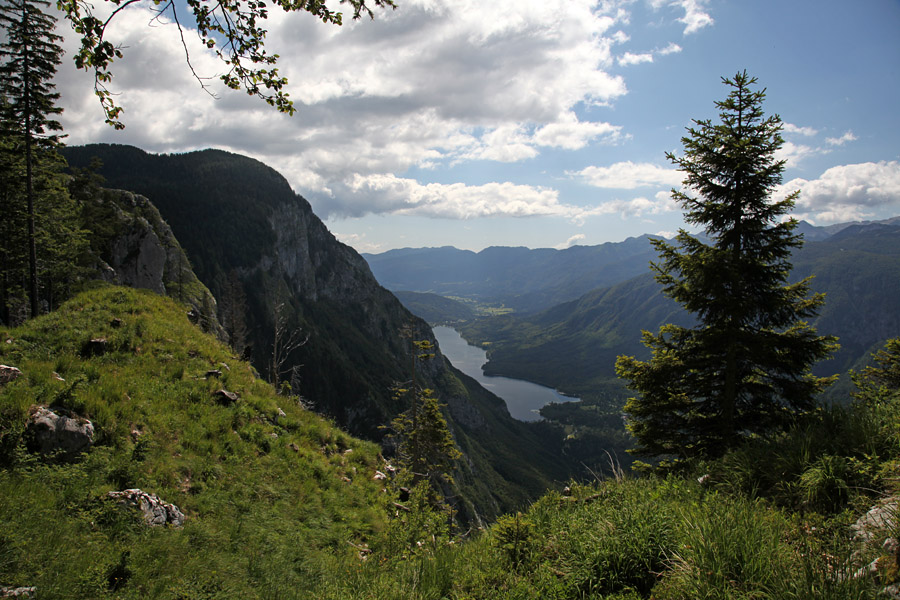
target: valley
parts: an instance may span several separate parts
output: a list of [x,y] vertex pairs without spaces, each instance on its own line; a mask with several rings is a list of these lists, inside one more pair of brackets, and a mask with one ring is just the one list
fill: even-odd
[[486,352],[480,348],[468,344],[456,330],[446,326],[434,326],[433,330],[437,341],[444,355],[454,366],[473,378],[487,390],[504,400],[511,416],[522,421],[536,421],[541,419],[540,409],[549,403],[577,402],[578,398],[563,395],[552,389],[521,379],[515,379],[499,376],[485,376],[481,368],[487,361]]

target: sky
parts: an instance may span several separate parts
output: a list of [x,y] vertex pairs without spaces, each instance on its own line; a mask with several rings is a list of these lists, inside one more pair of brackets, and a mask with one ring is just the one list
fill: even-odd
[[[718,119],[715,103],[730,91],[720,80],[745,70],[766,90],[765,111],[783,119],[785,143],[778,155],[786,161],[783,183],[774,196],[801,191],[793,215],[817,225],[900,216],[900,0],[490,0],[397,0],[396,10],[375,9],[375,17],[329,26],[309,15],[270,9],[266,47],[277,55],[297,112],[292,117],[279,113],[260,100],[225,88],[215,79],[225,68],[188,30],[182,38],[169,13],[155,20],[151,1],[131,5],[112,20],[107,36],[123,46],[124,57],[113,64],[111,88],[123,110],[124,131],[109,128],[93,91],[93,78],[71,64],[78,37],[59,23],[67,55],[55,78],[68,145],[100,142],[130,144],[158,154],[217,148],[256,158],[280,172],[340,240],[365,253],[405,247],[450,246],[478,251],[491,245],[562,248],[619,241],[647,233],[669,236],[685,225],[670,192],[684,179],[664,155],[682,152],[682,139],[694,119]],[[205,90],[186,64],[185,54],[206,84]],[[109,8],[96,0],[98,13]]]

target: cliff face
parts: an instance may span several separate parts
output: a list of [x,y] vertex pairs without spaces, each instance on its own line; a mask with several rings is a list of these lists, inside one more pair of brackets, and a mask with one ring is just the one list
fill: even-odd
[[[279,174],[255,160],[219,151],[205,151],[173,156],[155,156],[131,147],[99,145],[64,149],[65,156],[73,166],[86,166],[95,155],[105,163],[101,172],[109,184],[143,194],[155,204],[182,244],[201,281],[211,289],[222,305],[240,304],[246,319],[248,351],[259,372],[268,372],[271,363],[276,311],[287,317],[288,328],[301,330],[308,341],[289,355],[283,376],[313,409],[330,416],[351,433],[380,441],[390,420],[407,407],[405,398],[395,398],[391,388],[410,379],[412,368],[412,340],[435,340],[428,324],[409,313],[392,294],[377,283],[364,259],[351,248],[337,241],[303,198],[294,193]],[[569,477],[555,432],[511,419],[503,402],[451,367],[437,349],[435,358],[416,367],[418,382],[433,389],[447,408],[451,431],[465,455],[456,477],[467,498],[459,508],[470,519],[478,514],[489,517],[518,506],[542,493],[552,480]],[[241,287],[242,294],[233,294],[233,287]]]
[[222,329],[217,319],[215,299],[206,286],[201,283],[192,269],[190,263],[168,224],[164,221],[156,207],[145,197],[121,190],[98,190],[91,207],[95,215],[103,215],[105,232],[98,235],[94,242],[99,262],[98,269],[101,279],[113,283],[141,289],[148,289],[158,294],[173,297],[189,305],[203,329],[221,337]]

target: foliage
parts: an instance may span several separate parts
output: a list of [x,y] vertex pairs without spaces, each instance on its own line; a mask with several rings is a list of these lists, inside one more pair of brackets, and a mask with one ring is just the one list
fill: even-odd
[[397,457],[400,467],[412,476],[413,482],[428,481],[437,492],[442,485],[454,483],[450,472],[454,464],[462,455],[456,446],[441,410],[441,406],[432,389],[419,387],[416,375],[416,367],[420,362],[432,360],[435,356],[433,343],[427,340],[411,341],[413,350],[412,371],[408,388],[397,387],[396,392],[399,397],[407,396],[411,399],[409,409],[399,414],[391,423],[391,437],[397,441]]
[[774,156],[783,143],[780,118],[763,114],[764,91],[750,89],[756,81],[744,72],[722,81],[732,89],[725,101],[718,102],[721,124],[699,119],[683,140],[685,156],[666,155],[685,173],[684,186],[697,197],[673,189],[674,197],[683,205],[686,222],[704,227],[710,245],[681,229],[675,246],[659,239],[653,241],[662,261],[652,266],[665,294],[681,304],[700,321],[693,329],[668,323],[655,334],[644,331],[643,340],[653,353],[648,363],[623,355],[616,362],[617,373],[640,395],[626,403],[630,429],[637,441],[636,453],[684,459],[721,455],[750,435],[766,435],[787,428],[797,417],[815,408],[815,396],[832,380],[812,376],[810,366],[827,355],[836,347],[835,338],[817,335],[804,319],[814,316],[825,298],[820,294],[809,295],[809,278],[788,285],[791,251],[803,242],[793,231],[798,222],[781,218],[791,210],[797,193],[776,201],[769,197],[780,183],[785,163]]
[[0,27],[4,33],[0,47],[0,126],[3,191],[0,204],[5,222],[0,251],[0,302],[0,320],[10,322],[10,301],[16,297],[18,287],[24,289],[29,301],[29,316],[39,315],[42,299],[52,308],[58,296],[64,297],[68,280],[74,278],[71,268],[85,248],[84,233],[78,228],[77,211],[60,179],[61,161],[54,151],[59,144],[61,126],[54,117],[63,111],[54,104],[59,97],[52,81],[61,58],[60,37],[54,33],[55,18],[40,9],[50,4],[42,0],[18,0],[0,5]]
[[[268,17],[267,3],[250,0],[225,0],[212,4],[196,0],[187,0],[187,8],[201,42],[215,53],[228,69],[219,78],[231,89],[244,91],[263,100],[281,112],[293,114],[295,110],[288,94],[283,90],[288,80],[279,74],[277,67],[278,55],[269,53],[265,47],[266,30],[263,23]],[[105,0],[112,5],[108,16],[94,15],[94,5],[85,0],[58,0],[57,5],[75,33],[81,36],[81,46],[74,58],[78,68],[94,72],[94,88],[106,115],[106,122],[117,129],[125,127],[120,118],[122,108],[115,103],[112,92],[106,86],[112,81],[111,63],[123,57],[122,47],[107,37],[107,28],[119,13],[140,0]],[[342,25],[342,13],[331,10],[323,0],[277,0],[273,3],[286,12],[307,12],[326,23]],[[172,0],[151,0],[156,13],[155,22],[168,13],[183,36],[182,21],[187,10]],[[374,13],[364,0],[340,0],[342,4],[349,2],[352,6],[354,20],[365,14],[374,18]],[[395,8],[394,0],[373,0],[374,6]],[[204,80],[194,72],[188,55],[188,67],[205,88]]]

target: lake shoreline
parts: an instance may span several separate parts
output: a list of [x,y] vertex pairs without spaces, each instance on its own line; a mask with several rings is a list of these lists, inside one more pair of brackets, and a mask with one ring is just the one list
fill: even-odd
[[538,412],[541,407],[552,402],[579,402],[579,398],[564,395],[555,390],[529,381],[500,376],[488,376],[483,373],[482,367],[487,361],[486,352],[482,348],[468,344],[455,329],[447,326],[435,326],[433,330],[442,354],[457,368],[480,383],[486,389],[504,400],[511,416],[522,421],[539,421],[543,419]]

